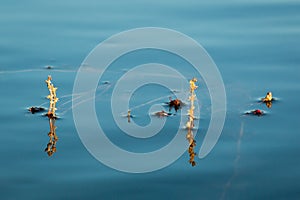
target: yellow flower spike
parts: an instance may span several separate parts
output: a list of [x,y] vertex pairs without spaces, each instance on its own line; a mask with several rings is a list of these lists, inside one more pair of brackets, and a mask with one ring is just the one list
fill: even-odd
[[48,75],[48,77],[46,81],[47,84],[50,84],[52,79],[50,75]]
[[57,111],[56,104],[59,99],[59,98],[56,97],[56,92],[57,88],[55,87],[54,86],[51,81],[52,80],[51,76],[48,76],[48,78],[46,81],[49,92],[50,93],[47,97],[49,100],[49,107],[47,115],[49,119],[50,129],[50,131],[48,135],[49,137],[49,142],[46,149],[44,150],[47,152],[48,156],[52,156],[56,151],[56,143],[58,140],[58,135],[57,137],[56,132],[55,120],[56,116],[55,113],[56,109]]
[[48,77],[46,81],[45,81],[47,84],[48,90],[49,88],[49,93],[50,93],[47,97],[49,100],[50,101],[49,104],[48,117],[50,118],[54,118],[56,117],[55,114],[56,109],[57,111],[56,104],[59,99],[56,96],[56,92],[57,88],[55,87],[54,86],[51,81],[52,79],[52,78],[49,74]]
[[47,87],[50,83],[51,85],[51,81],[47,80],[45,82],[47,83]]
[[196,164],[194,160],[196,153],[195,155],[194,149],[195,145],[195,141],[193,135],[192,130],[194,127],[194,112],[195,106],[194,108],[194,103],[196,96],[194,90],[198,88],[198,87],[195,83],[198,81],[196,80],[198,79],[194,78],[189,81],[190,85],[190,95],[188,99],[190,102],[190,108],[188,111],[188,120],[186,124],[186,127],[188,130],[186,137],[189,143],[189,147],[188,150],[190,157],[189,163],[190,162],[192,166],[195,166]]

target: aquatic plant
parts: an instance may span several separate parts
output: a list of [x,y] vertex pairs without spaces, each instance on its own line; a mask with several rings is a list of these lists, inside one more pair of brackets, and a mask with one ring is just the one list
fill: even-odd
[[128,110],[127,115],[128,123],[132,122],[130,121],[131,115],[131,110]]
[[52,156],[56,151],[56,144],[58,140],[58,138],[56,134],[56,129],[57,127],[55,125],[56,115],[55,111],[57,110],[56,105],[58,99],[56,95],[56,92],[57,88],[55,87],[54,86],[51,81],[52,79],[53,78],[49,75],[46,81],[47,85],[48,88],[50,93],[47,97],[50,101],[49,105],[49,109],[46,115],[47,115],[49,119],[50,131],[48,134],[49,138],[49,141],[45,150],[46,153],[47,151],[48,156]]
[[265,97],[265,98],[262,99],[263,102],[271,102],[273,100],[272,93],[270,92],[268,92]]
[[274,99],[271,92],[267,92],[266,96],[265,97],[261,99],[263,103],[265,103],[268,108],[271,108],[272,106],[272,102]]
[[192,130],[194,127],[194,118],[195,120],[194,113],[194,108],[195,110],[194,103],[196,97],[195,92],[198,86],[196,86],[197,79],[195,78],[194,78],[190,80],[190,94],[189,98],[190,104],[190,108],[188,111],[188,120],[186,124],[186,127],[188,131],[186,137],[189,143],[189,147],[188,152],[189,152],[190,160],[189,161],[192,166],[196,166],[196,161],[195,163],[194,158],[196,154],[194,151],[194,147],[196,146],[196,142],[194,139],[193,133]]
[[56,118],[56,116],[55,111],[57,110],[56,105],[57,101],[59,100],[56,95],[56,92],[57,88],[55,87],[54,86],[51,81],[52,79],[52,78],[49,74],[48,77],[46,81],[45,82],[47,83],[47,87],[48,87],[50,93],[47,97],[50,101],[49,109],[47,115],[49,119],[52,118]]

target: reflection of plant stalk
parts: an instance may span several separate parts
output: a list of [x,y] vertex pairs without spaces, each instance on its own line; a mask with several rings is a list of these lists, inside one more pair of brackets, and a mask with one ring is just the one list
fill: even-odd
[[49,118],[50,132],[48,133],[49,139],[49,141],[45,150],[46,153],[47,151],[48,156],[52,156],[56,151],[56,142],[58,141],[58,137],[57,137],[56,133],[55,118]]
[[186,122],[186,127],[188,130],[186,137],[189,142],[189,148],[188,150],[190,158],[189,162],[193,165],[191,166],[195,166],[196,164],[194,160],[194,158],[196,154],[194,151],[194,147],[196,146],[196,142],[194,139],[192,130],[194,126],[194,109],[195,109],[194,105],[194,101],[196,97],[195,92],[195,88],[196,90],[198,86],[196,86],[197,79],[195,78],[194,78],[189,82],[190,84],[190,94],[189,98],[190,104],[190,108],[188,112],[189,119],[187,123]]
[[52,79],[50,75],[49,74],[47,81],[46,79],[47,86],[49,90],[50,94],[46,97],[50,100],[50,104],[49,109],[47,115],[50,118],[55,118],[56,116],[55,112],[56,110],[56,104],[58,100],[58,98],[56,96],[56,92],[57,88],[55,88],[51,81]]

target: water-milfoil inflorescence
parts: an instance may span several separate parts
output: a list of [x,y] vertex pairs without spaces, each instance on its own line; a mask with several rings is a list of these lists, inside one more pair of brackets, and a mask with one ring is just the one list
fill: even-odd
[[57,101],[59,100],[56,95],[56,92],[57,88],[55,87],[54,86],[51,81],[52,80],[52,76],[51,78],[50,74],[45,82],[47,83],[47,87],[48,87],[50,93],[47,97],[50,101],[49,109],[47,115],[50,118],[56,118],[56,116],[55,111],[57,110],[56,105]]
[[264,102],[268,108],[271,108],[272,106],[272,102],[274,99],[271,92],[267,92],[266,96],[263,98],[262,97],[262,102]]
[[189,147],[188,152],[189,152],[190,160],[189,161],[192,166],[196,166],[196,162],[194,160],[196,154],[194,151],[194,147],[196,146],[196,142],[194,139],[193,133],[192,130],[194,127],[194,118],[195,120],[194,113],[194,108],[195,110],[194,103],[196,97],[195,92],[198,86],[196,86],[197,79],[195,78],[194,78],[190,80],[190,94],[189,98],[190,104],[190,108],[188,111],[188,120],[186,124],[186,127],[188,131],[186,137],[189,143]]

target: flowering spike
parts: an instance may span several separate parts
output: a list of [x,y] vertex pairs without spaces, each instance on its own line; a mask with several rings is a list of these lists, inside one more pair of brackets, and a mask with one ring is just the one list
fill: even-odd
[[57,110],[56,108],[56,104],[58,100],[58,98],[56,96],[56,92],[57,88],[55,87],[54,86],[51,81],[52,79],[52,78],[49,74],[48,77],[46,81],[45,82],[47,83],[47,87],[48,87],[50,94],[46,97],[50,100],[49,111],[48,109],[48,114],[47,114],[49,118],[55,118],[56,116],[55,111]]
[[49,75],[46,81],[45,81],[49,90],[50,94],[46,97],[50,100],[49,105],[49,109],[47,115],[49,119],[50,131],[48,134],[49,138],[49,141],[45,150],[47,152],[48,156],[52,156],[56,151],[56,143],[58,140],[58,138],[56,134],[56,129],[55,122],[56,116],[55,111],[57,110],[56,105],[57,101],[59,100],[56,96],[56,92],[57,88],[55,87],[54,86],[51,81],[52,79],[53,78]]
[[194,139],[192,130],[194,127],[194,118],[195,120],[194,113],[194,109],[195,109],[194,105],[194,101],[196,96],[194,90],[198,87],[195,83],[198,81],[196,80],[198,79],[194,78],[189,81],[190,85],[190,95],[188,99],[190,102],[190,108],[188,111],[188,116],[189,114],[188,120],[186,124],[186,128],[188,129],[188,133],[187,133],[186,137],[189,143],[189,147],[188,152],[189,152],[190,160],[189,161],[192,166],[196,166],[196,162],[194,160],[194,158],[196,154],[194,151],[194,147],[196,146],[196,142]]

